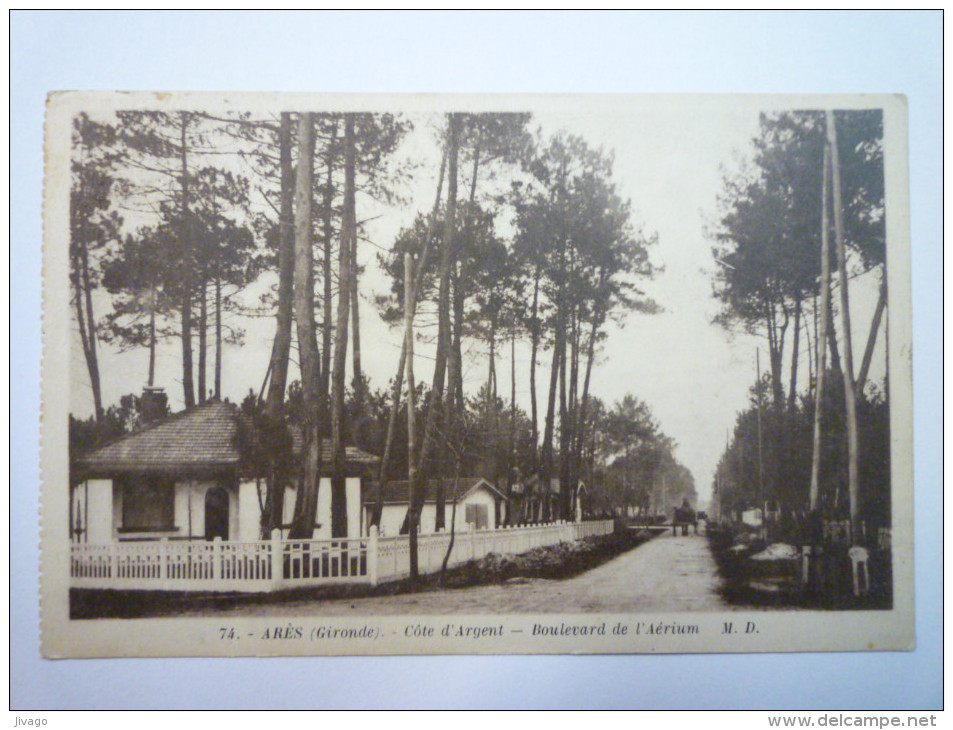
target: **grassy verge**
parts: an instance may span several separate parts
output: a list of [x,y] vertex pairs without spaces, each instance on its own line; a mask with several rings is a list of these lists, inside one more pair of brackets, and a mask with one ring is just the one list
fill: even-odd
[[377,586],[363,585],[337,585],[289,590],[263,594],[101,590],[75,589],[70,590],[70,618],[75,619],[112,618],[136,618],[173,615],[185,612],[227,610],[238,606],[262,604],[275,605],[292,602],[338,600],[462,588],[534,579],[566,579],[593,568],[651,539],[652,534],[646,531],[624,530],[612,534],[539,548],[517,555],[493,553],[482,559],[467,562],[449,569],[445,572],[383,583]]

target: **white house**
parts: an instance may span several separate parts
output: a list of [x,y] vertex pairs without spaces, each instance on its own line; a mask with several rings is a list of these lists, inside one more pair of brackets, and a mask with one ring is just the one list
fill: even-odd
[[[426,486],[426,492],[420,518],[420,533],[427,534],[435,532],[436,518],[436,500],[438,484],[443,486],[446,531],[450,530],[451,518],[456,500],[454,530],[462,533],[472,524],[474,529],[493,529],[499,525],[500,506],[506,502],[506,497],[484,479],[476,477],[460,478],[455,488],[455,479],[431,480]],[[388,482],[385,487],[384,500],[380,524],[381,534],[387,536],[399,535],[409,506],[409,483],[405,480]],[[364,508],[364,525],[368,525],[379,494],[377,485],[372,485],[365,491]]]
[[[216,537],[245,543],[259,539],[261,506],[264,502],[265,483],[250,465],[245,453],[254,437],[249,424],[235,404],[212,401],[148,424],[75,460],[76,473],[71,490],[70,535],[74,542],[102,544],[119,541],[167,540],[210,540]],[[362,533],[361,508],[362,475],[378,459],[354,447],[347,447],[347,473],[346,482],[348,537],[357,537]],[[321,476],[315,520],[315,539],[330,538],[330,476]],[[283,523],[287,526],[293,513],[296,488],[290,485],[285,494]],[[331,464],[331,449],[327,440],[322,445],[322,464]],[[292,459],[300,458],[300,436],[295,435]]]

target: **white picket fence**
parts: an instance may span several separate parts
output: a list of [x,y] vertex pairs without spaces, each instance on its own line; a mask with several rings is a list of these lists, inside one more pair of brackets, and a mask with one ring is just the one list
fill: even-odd
[[[269,592],[282,589],[342,583],[370,583],[403,577],[410,574],[409,536],[378,537],[375,527],[369,537],[325,540],[282,540],[276,530],[271,540],[241,543],[220,541],[200,542],[155,541],[102,544],[71,544],[70,585],[75,588],[137,590]],[[520,553],[539,547],[612,533],[612,520],[464,531],[454,535],[448,567],[496,553]],[[424,574],[440,571],[451,539],[450,533],[418,535],[418,572]]]

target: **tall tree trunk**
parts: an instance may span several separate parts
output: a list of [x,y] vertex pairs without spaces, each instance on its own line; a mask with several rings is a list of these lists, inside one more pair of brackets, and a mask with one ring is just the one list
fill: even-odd
[[[81,224],[81,233],[79,234],[80,270],[74,280],[76,310],[84,356],[86,362],[94,404],[94,415],[97,422],[101,421],[104,413],[102,402],[100,374],[98,364],[96,326],[92,304],[88,241],[84,230],[85,226]],[[85,175],[80,175],[80,200],[85,199]],[[85,148],[81,148],[81,154],[85,164]]]
[[[80,287],[77,283],[74,287],[74,292],[73,303],[75,307],[83,351],[85,356],[88,370],[90,370],[89,347],[85,320],[86,316],[82,299],[83,295]],[[96,421],[101,420],[101,414],[96,414]]]
[[582,425],[579,421],[579,370],[581,343],[581,327],[578,308],[573,314],[572,319],[569,378],[568,419],[570,426],[570,431],[567,441],[566,470],[568,487],[570,491],[569,508],[569,519],[574,515],[573,504],[575,500],[577,478],[576,445]]
[[[195,406],[195,396],[193,380],[192,349],[192,309],[190,278],[187,272],[183,285],[182,302],[182,329],[181,333],[184,401],[187,409]],[[179,245],[183,260],[187,266],[190,259],[188,252],[192,249],[190,217],[190,209],[186,137],[189,116],[183,111],[180,116],[180,134],[181,198],[180,213],[181,219],[179,232],[180,238]]]
[[[422,483],[426,483],[431,469],[429,462],[437,423],[443,409],[443,398],[448,356],[451,343],[450,318],[450,277],[455,258],[453,243],[456,225],[457,176],[459,140],[459,118],[452,112],[449,116],[448,143],[448,193],[442,245],[438,297],[438,337],[432,386],[418,464]],[[420,491],[409,508],[408,525],[411,530],[416,529],[420,515],[424,490]]]
[[[414,337],[413,326],[415,305],[413,292],[416,288],[408,283],[415,280],[410,252],[405,252],[404,260],[405,282],[405,326],[406,378],[408,386],[407,423],[408,445],[408,495],[411,512],[407,521],[409,536],[409,567],[411,577],[416,578],[418,574],[417,523],[413,517],[412,507],[417,499],[418,480],[418,472],[416,464],[416,416],[414,362]],[[422,274],[422,269],[417,271]]]
[[820,355],[819,344],[819,324],[818,301],[816,292],[812,299],[812,308],[813,330],[814,335],[811,347],[812,356],[809,361],[813,369],[808,371],[811,376],[810,381],[816,391],[816,377]]
[[512,509],[513,501],[513,484],[515,476],[516,463],[517,420],[516,393],[516,329],[513,325],[510,334],[511,393],[510,408],[509,459],[507,467],[506,490],[507,501],[506,506],[506,525],[513,525]]
[[461,461],[458,457],[455,461],[453,491],[453,498],[451,511],[450,530],[450,536],[447,548],[442,563],[441,572],[445,573],[447,569],[449,559],[452,553],[455,542],[455,529],[457,505],[459,490],[459,485],[462,469],[462,465]]
[[345,117],[345,182],[341,232],[339,250],[338,302],[331,390],[331,424],[333,459],[331,495],[331,531],[333,537],[347,537],[346,473],[346,456],[344,438],[345,373],[347,354],[349,311],[352,290],[351,279],[351,265],[355,236],[355,162],[354,113],[347,113]]
[[151,288],[150,295],[149,345],[148,387],[154,386],[155,372],[156,344],[156,296],[157,296],[155,283],[153,282]]
[[844,340],[843,368],[842,372],[844,383],[848,439],[848,489],[850,506],[851,536],[852,542],[856,544],[860,536],[859,494],[860,490],[858,469],[859,447],[855,385],[853,375],[852,344],[845,243],[838,144],[835,118],[832,111],[826,111],[828,145],[831,151],[832,190],[835,237],[835,246],[837,254],[839,273],[842,332]]
[[871,324],[861,365],[856,381],[855,388],[858,395],[862,394],[866,383],[873,354],[884,311],[887,303],[887,290],[885,273],[883,271],[879,293],[878,300]]
[[333,246],[333,208],[334,196],[333,175],[336,152],[337,122],[335,119],[327,149],[326,185],[324,189],[323,210],[323,223],[324,247],[322,263],[323,283],[323,317],[322,340],[322,378],[321,383],[322,403],[327,404],[330,399],[330,382],[332,347],[333,297],[332,292]]
[[[454,253],[450,266],[450,277],[452,304],[452,318],[448,324],[447,383],[443,413],[444,423],[449,424],[454,417],[463,411],[464,405],[462,365],[462,338],[465,303],[467,274],[466,259],[458,261]],[[480,144],[476,144],[473,172],[464,228],[464,237],[468,239],[472,235],[477,174],[479,167]],[[446,526],[446,512],[444,486],[444,479],[437,479],[435,487],[435,531],[443,531]]]
[[83,241],[81,247],[81,273],[83,294],[81,300],[79,290],[76,294],[78,317],[81,329],[84,351],[94,403],[94,411],[97,422],[102,419],[104,412],[102,401],[100,373],[98,364],[97,343],[98,338],[91,293],[91,283],[89,271],[89,259],[87,242]]
[[184,401],[186,409],[195,406],[195,395],[192,377],[193,373],[192,360],[192,310],[192,302],[187,282],[185,283],[181,306],[182,330],[181,334]]
[[842,374],[842,369],[841,358],[838,344],[837,329],[834,318],[832,302],[828,308],[827,317],[828,345],[831,358],[831,367],[837,377]]
[[562,330],[561,317],[558,317],[553,350],[544,432],[539,483],[547,500],[551,496],[551,481],[554,457],[553,450],[557,388],[559,382],[560,362],[562,351]]
[[351,259],[351,274],[350,281],[352,334],[353,380],[353,387],[356,405],[360,409],[364,408],[365,395],[361,356],[358,271],[357,258],[358,237],[356,230],[352,236]]
[[566,361],[571,355],[569,344],[572,338],[572,331],[570,327],[569,338],[563,338],[559,372],[559,381],[560,467],[560,482],[558,512],[558,519],[568,520],[569,506],[571,499],[571,492],[569,466],[569,446],[572,436],[572,421],[570,411],[567,378],[570,363]]
[[216,273],[215,282],[215,358],[214,381],[214,395],[217,400],[221,399],[222,363],[222,302],[221,281],[220,276]]
[[405,333],[402,343],[399,361],[399,370],[393,381],[391,392],[391,408],[389,414],[383,454],[378,466],[377,482],[378,486],[378,493],[370,516],[369,525],[379,527],[385,499],[385,490],[388,482],[387,473],[391,460],[393,445],[396,433],[401,394],[406,366],[407,348]]
[[797,401],[797,385],[801,331],[801,300],[799,292],[795,297],[794,310],[794,323],[790,375],[790,384],[786,403],[787,415],[781,417],[779,428],[779,440],[775,442],[774,446],[780,454],[773,461],[773,476],[774,494],[778,504],[776,508],[785,511],[802,506],[796,503],[792,486],[797,479],[798,447],[796,443],[796,425],[793,415]]
[[462,370],[462,337],[464,313],[465,281],[466,272],[464,263],[460,262],[455,271],[451,272],[453,308],[452,333],[452,342],[448,358],[448,375],[447,402],[448,408],[451,412],[458,411],[462,408],[463,399]]
[[586,435],[586,430],[588,414],[589,394],[591,375],[594,362],[595,346],[599,328],[602,323],[603,317],[601,313],[595,312],[593,316],[592,326],[587,347],[585,372],[579,411],[577,419],[577,445],[575,451],[576,466],[575,470],[577,477],[582,471],[582,456]]
[[[385,496],[386,479],[397,423],[400,405],[400,398],[406,365],[407,349],[407,341],[405,332],[398,368],[394,380],[391,397],[391,410],[389,416],[384,451],[378,470],[378,494],[369,524],[379,527],[383,509]],[[442,191],[447,161],[447,150],[443,152],[435,201],[428,227],[427,234],[418,264],[418,271],[425,271],[428,265],[431,247],[431,241],[434,235],[436,222]],[[412,316],[415,312],[417,297],[417,285],[405,278],[405,288],[410,287]]]
[[786,308],[781,304],[783,318],[779,324],[776,306],[772,303],[767,309],[767,321],[769,337],[769,358],[771,378],[772,399],[774,407],[779,411],[783,409],[785,402],[785,390],[783,382],[783,363],[784,341],[789,318]]
[[815,336],[812,338],[812,332],[811,321],[807,321],[804,325],[804,331],[807,344],[807,349],[808,381],[809,385],[808,392],[812,393],[815,386],[815,366],[817,354],[816,342],[817,322],[817,317],[815,312],[813,311],[816,305],[812,305],[812,318]]
[[801,325],[801,302],[799,298],[795,301],[795,314],[791,362],[790,383],[787,407],[789,411],[793,411],[796,403],[796,393],[798,369]]
[[[449,413],[456,413],[461,411],[463,407],[462,344],[462,337],[468,274],[465,259],[455,263],[451,276],[452,292],[452,336],[447,365],[448,377],[445,411]],[[481,158],[482,131],[475,142],[473,153],[473,163],[463,236],[468,239],[472,234],[475,211],[475,198]],[[442,526],[444,521],[441,515],[443,511],[442,498],[438,504],[438,521]],[[442,487],[438,487],[438,497],[442,497]]]
[[[555,298],[556,316],[554,334],[553,353],[543,445],[542,461],[543,463],[540,482],[547,498],[551,500],[551,483],[554,461],[554,450],[553,446],[555,423],[556,395],[565,356],[566,294],[564,283],[566,271],[565,263],[566,243],[564,239],[560,244],[560,256],[557,274],[559,278]],[[565,169],[562,170],[561,179],[565,178]],[[561,415],[564,409],[560,408]]]
[[536,369],[539,341],[538,304],[538,300],[541,270],[537,264],[534,274],[534,288],[531,309],[531,349],[530,372],[531,419],[532,437],[533,467],[534,471],[539,470],[538,455],[538,411],[536,385]]
[[495,403],[497,392],[496,359],[496,323],[495,316],[491,316],[489,339],[490,348],[489,353],[488,374],[486,388],[487,403],[492,406]]
[[292,165],[292,122],[290,112],[281,112],[279,132],[280,200],[279,209],[279,247],[278,256],[279,276],[277,296],[276,328],[271,355],[271,375],[266,403],[266,408],[270,417],[277,418],[279,409],[283,402],[287,384],[293,312],[293,301],[295,245],[294,221],[293,217],[294,173]]
[[571,354],[570,361],[571,365],[569,379],[569,410],[574,422],[574,434],[575,432],[575,416],[577,412],[579,401],[578,384],[581,337],[581,324],[579,320],[579,316],[578,311],[573,313],[571,333]]
[[358,250],[358,234],[355,220],[353,219],[351,237],[350,286],[351,304],[352,338],[353,387],[356,404],[359,410],[363,409],[366,395],[364,388],[364,383],[361,356],[359,301],[359,284],[358,280],[359,274],[357,254]]
[[198,402],[202,405],[207,399],[207,328],[207,281],[203,278],[199,286],[199,293],[200,299],[199,303],[198,344],[199,351],[198,356]]
[[280,117],[279,140],[280,193],[279,214],[279,248],[278,257],[279,273],[276,327],[269,367],[270,377],[265,407],[266,437],[269,442],[265,505],[262,516],[262,538],[267,539],[273,530],[282,528],[288,457],[285,447],[289,444],[282,416],[290,354],[292,318],[294,313],[295,241],[293,203],[295,188],[295,176],[292,164],[292,127],[291,112],[282,112]]
[[314,149],[313,113],[300,113],[298,124],[298,159],[294,205],[295,237],[294,304],[305,417],[303,447],[303,471],[289,535],[290,539],[312,539],[315,524],[320,468],[320,433],[318,411],[319,357],[316,344],[314,309],[312,233],[312,184]]

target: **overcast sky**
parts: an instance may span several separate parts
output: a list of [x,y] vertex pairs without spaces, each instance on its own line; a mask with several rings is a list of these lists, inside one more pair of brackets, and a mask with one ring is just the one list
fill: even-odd
[[[709,497],[712,474],[738,411],[745,406],[748,389],[755,379],[756,338],[730,334],[710,323],[718,308],[711,296],[711,271],[715,266],[703,228],[714,217],[724,169],[734,170],[739,155],[747,156],[758,127],[758,114],[769,102],[752,97],[631,97],[605,104],[569,98],[533,105],[532,127],[539,126],[545,136],[564,130],[615,154],[614,178],[622,197],[632,200],[633,223],[659,236],[651,260],[665,270],[644,288],[665,310],[657,315],[630,314],[622,328],[612,327],[593,374],[591,391],[610,405],[628,392],[649,403],[664,432],[678,441],[676,456],[692,471],[703,502]],[[396,368],[401,334],[381,323],[373,305],[373,295],[387,291],[388,283],[376,267],[377,246],[388,249],[401,227],[432,206],[440,157],[432,132],[433,114],[412,114],[417,127],[397,153],[421,164],[406,192],[410,205],[384,209],[365,198],[359,199],[358,219],[379,216],[366,225],[371,244],[362,244],[360,259],[367,271],[362,281],[361,327],[363,363],[373,387],[384,387]],[[267,366],[274,329],[272,318],[243,321],[246,334],[244,347],[225,347],[222,395],[238,402],[250,388],[259,389]],[[145,349],[120,354],[104,346],[101,364],[104,404],[114,404],[122,394],[140,391],[148,368]],[[156,383],[168,389],[174,411],[182,407],[180,344],[171,340],[159,346]],[[856,348],[863,347],[877,283],[858,279],[851,286]],[[91,413],[91,397],[78,336],[74,336],[71,357],[74,415]],[[486,377],[485,352],[471,343],[465,371],[466,387],[475,392]],[[517,347],[517,398],[528,411],[528,346]],[[498,364],[500,393],[510,393],[508,346]],[[538,378],[540,403],[545,403],[549,356],[541,357]],[[415,366],[418,379],[429,379],[432,365],[424,346]],[[872,377],[882,377],[882,336]],[[105,311],[106,300],[99,299],[99,317]],[[762,368],[767,367],[767,356],[762,352]]]

